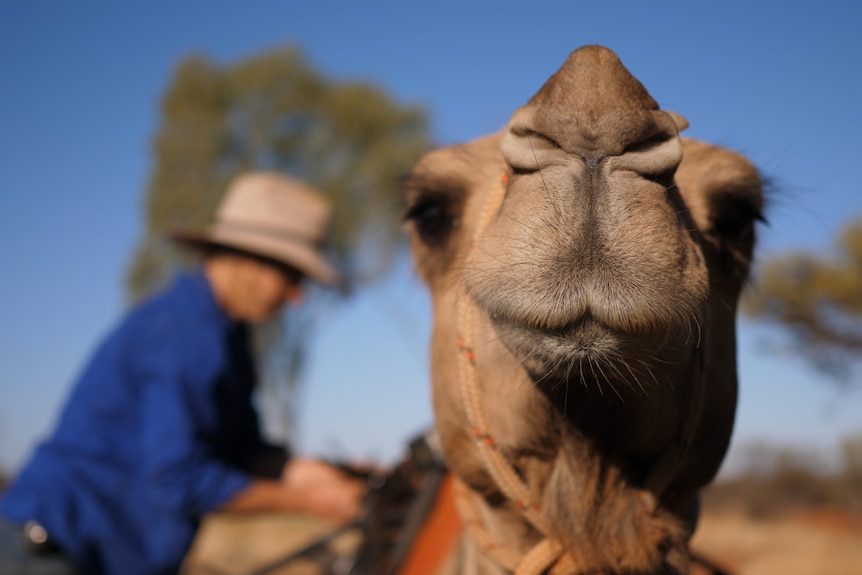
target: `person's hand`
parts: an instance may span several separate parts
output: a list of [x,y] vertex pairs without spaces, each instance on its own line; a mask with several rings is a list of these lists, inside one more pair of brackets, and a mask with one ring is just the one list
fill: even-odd
[[296,495],[302,506],[302,512],[328,519],[341,524],[348,522],[358,514],[363,496],[368,488],[365,481],[349,477],[338,469],[319,460],[298,458],[288,461],[282,472],[281,481],[284,486]]

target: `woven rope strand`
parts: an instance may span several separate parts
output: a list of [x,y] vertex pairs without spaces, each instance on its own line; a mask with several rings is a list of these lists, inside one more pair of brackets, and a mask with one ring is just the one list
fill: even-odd
[[[540,575],[557,562],[563,554],[561,546],[547,538],[549,529],[546,521],[532,504],[529,488],[500,451],[489,430],[482,403],[482,395],[475,367],[475,351],[473,345],[473,328],[476,324],[476,307],[469,296],[465,295],[458,305],[459,350],[459,372],[462,398],[467,419],[483,464],[495,483],[507,498],[522,514],[529,523],[545,537],[524,556],[497,543],[484,527],[464,488],[458,498],[460,511],[477,546],[497,563],[518,575]],[[505,172],[489,192],[474,234],[472,246],[476,245],[490,221],[502,203],[508,179]]]
[[472,499],[470,489],[459,480],[455,480],[455,501],[459,514],[473,541],[483,554],[490,558],[498,565],[512,572],[516,570],[522,558],[520,553],[499,543],[485,528]]
[[[529,522],[542,534],[548,534],[547,523],[532,504],[529,488],[501,453],[488,430],[488,426],[482,406],[482,399],[474,364],[462,351],[459,358],[460,364],[461,392],[469,425],[473,432],[474,440],[486,469],[503,493],[522,513]],[[469,297],[465,297],[460,304],[459,315],[462,342],[469,349],[470,336],[469,331],[475,320],[476,309]]]
[[542,575],[547,572],[562,555],[563,551],[561,546],[558,542],[545,538],[537,544],[522,558],[515,571],[515,575]]

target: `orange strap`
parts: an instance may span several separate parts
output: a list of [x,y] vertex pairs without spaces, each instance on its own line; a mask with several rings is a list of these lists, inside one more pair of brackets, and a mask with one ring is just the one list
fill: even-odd
[[461,534],[462,526],[455,505],[452,474],[447,473],[442,482],[436,496],[434,504],[427,519],[420,530],[412,547],[398,575],[430,575],[436,573],[444,561],[453,550]]

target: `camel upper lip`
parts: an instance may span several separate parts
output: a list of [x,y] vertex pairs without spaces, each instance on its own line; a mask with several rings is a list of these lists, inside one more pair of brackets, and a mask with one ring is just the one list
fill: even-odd
[[535,332],[553,338],[567,338],[582,333],[600,332],[607,333],[618,333],[619,330],[605,324],[593,316],[590,312],[586,311],[578,316],[570,319],[549,321],[545,324],[538,325],[527,323],[501,313],[493,313],[489,315],[495,324],[508,328]]

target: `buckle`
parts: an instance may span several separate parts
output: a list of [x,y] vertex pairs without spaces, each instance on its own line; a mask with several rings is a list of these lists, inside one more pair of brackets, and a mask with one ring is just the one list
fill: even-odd
[[60,549],[50,538],[46,529],[39,523],[33,520],[29,520],[23,526],[22,531],[28,551],[35,555],[47,555],[59,553]]

